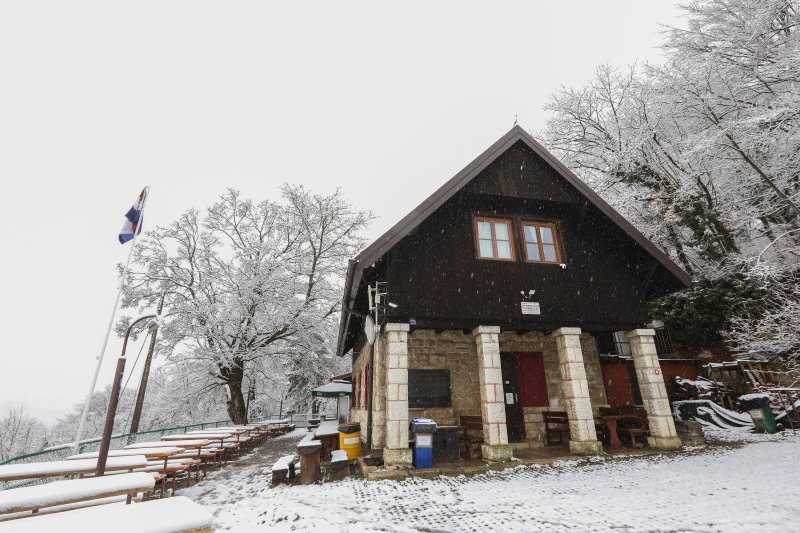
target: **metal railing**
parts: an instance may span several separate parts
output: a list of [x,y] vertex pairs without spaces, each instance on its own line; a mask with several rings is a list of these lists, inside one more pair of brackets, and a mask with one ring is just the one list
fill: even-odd
[[[154,440],[158,440],[162,437],[168,435],[188,432],[193,430],[217,427],[231,424],[231,420],[222,420],[147,430],[133,433],[116,434],[112,436],[110,450],[119,449],[132,444]],[[101,437],[81,441],[76,452],[73,443],[58,445],[34,452],[14,457],[1,462],[0,465],[15,463],[25,463],[61,460],[76,453],[99,451]],[[295,413],[293,414],[280,414],[265,415],[251,418],[251,422],[274,419],[288,419],[292,424],[308,426],[308,420],[316,418],[331,419],[336,417],[332,414],[306,413]]]

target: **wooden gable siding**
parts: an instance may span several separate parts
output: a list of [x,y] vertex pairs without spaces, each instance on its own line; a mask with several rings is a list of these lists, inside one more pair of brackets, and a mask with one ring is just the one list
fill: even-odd
[[[389,300],[399,306],[387,309],[387,318],[396,321],[416,320],[419,327],[468,328],[478,324],[497,325],[520,330],[541,330],[569,326],[608,331],[635,327],[647,322],[646,295],[656,262],[606,217],[579,195],[536,155],[522,147],[514,147],[484,170],[475,180],[449,200],[390,251],[385,268]],[[472,219],[475,214],[514,217],[515,243],[518,256],[524,255],[517,221],[523,218],[555,222],[558,228],[567,266],[525,263],[520,256],[517,261],[497,261],[476,259]],[[522,315],[520,305],[523,298],[519,291],[536,290],[531,300],[541,304],[542,315]]]

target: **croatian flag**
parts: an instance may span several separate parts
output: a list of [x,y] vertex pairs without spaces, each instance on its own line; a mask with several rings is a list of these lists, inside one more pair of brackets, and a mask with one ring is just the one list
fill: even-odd
[[119,240],[122,245],[134,238],[134,235],[141,232],[142,212],[144,206],[144,202],[146,194],[146,189],[143,189],[136,202],[125,215],[126,220],[119,235]]

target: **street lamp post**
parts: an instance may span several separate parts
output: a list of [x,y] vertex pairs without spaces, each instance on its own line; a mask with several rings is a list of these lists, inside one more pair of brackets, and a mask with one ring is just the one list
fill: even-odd
[[161,319],[160,315],[147,315],[139,318],[131,323],[125,334],[122,352],[117,362],[115,377],[112,385],[112,389],[98,457],[96,472],[96,476],[102,476],[104,475],[114,423],[126,361],[125,355],[129,336],[134,326],[141,322],[149,319],[147,326],[151,333],[154,333],[160,325]]

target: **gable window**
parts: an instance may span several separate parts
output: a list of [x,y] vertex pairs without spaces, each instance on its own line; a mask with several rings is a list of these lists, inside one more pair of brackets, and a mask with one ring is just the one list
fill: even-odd
[[556,229],[555,224],[526,221],[522,223],[525,248],[526,260],[530,262],[553,263],[561,263],[562,260],[556,237]]
[[515,259],[514,249],[512,239],[512,225],[510,219],[483,218],[475,218],[478,257],[484,259],[511,260]]

